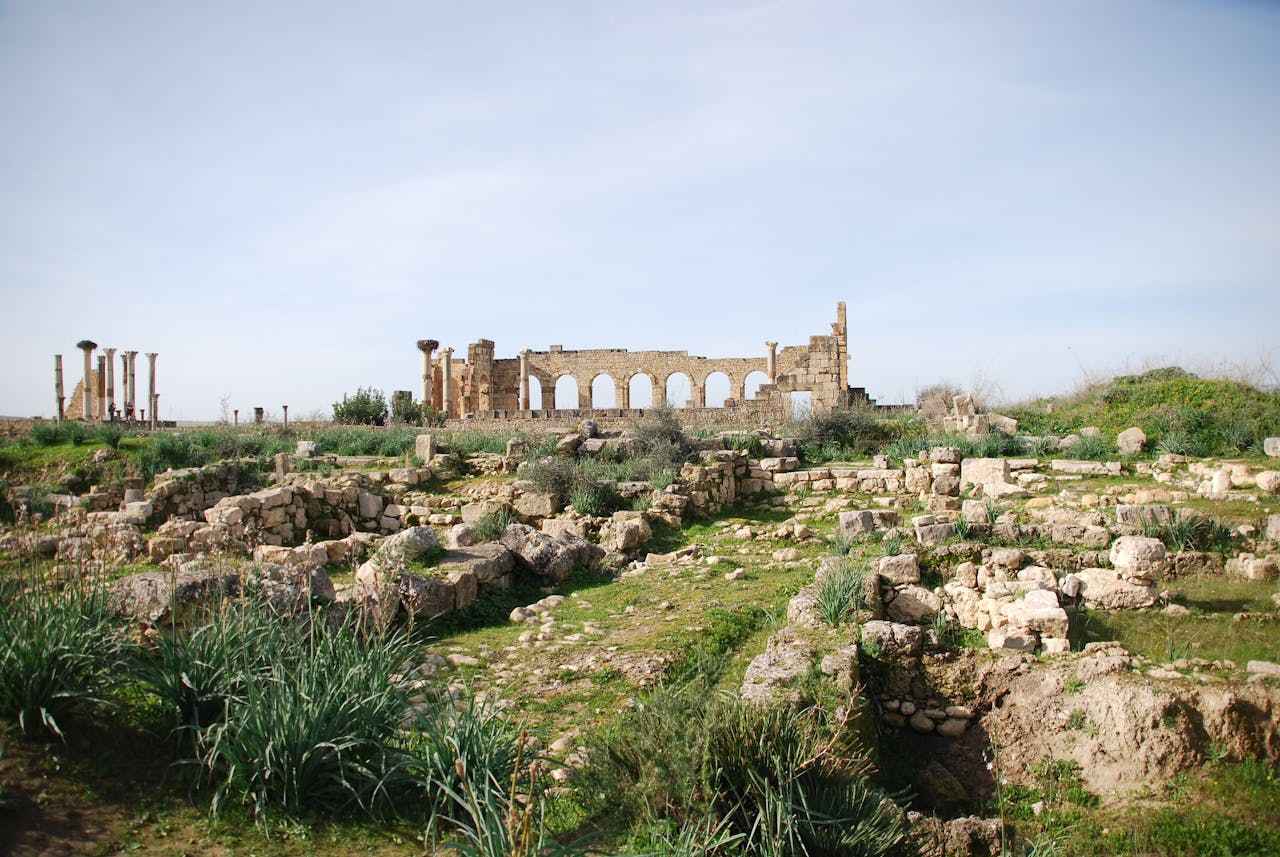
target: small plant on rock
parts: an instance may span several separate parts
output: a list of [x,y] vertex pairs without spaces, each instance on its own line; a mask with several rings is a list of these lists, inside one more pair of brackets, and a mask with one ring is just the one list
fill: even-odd
[[508,526],[516,520],[510,509],[504,507],[481,516],[472,526],[473,533],[480,541],[495,541],[499,539]]

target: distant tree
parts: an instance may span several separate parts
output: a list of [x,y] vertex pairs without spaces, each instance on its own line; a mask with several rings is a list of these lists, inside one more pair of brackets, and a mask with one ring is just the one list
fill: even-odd
[[383,426],[388,418],[388,407],[386,398],[380,389],[360,387],[354,394],[344,394],[342,402],[335,402],[333,406],[333,420],[341,424],[370,425]]

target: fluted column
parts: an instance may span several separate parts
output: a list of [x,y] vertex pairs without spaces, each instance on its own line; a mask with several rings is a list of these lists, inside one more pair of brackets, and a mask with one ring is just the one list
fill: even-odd
[[529,398],[529,394],[528,349],[523,349],[519,355],[519,410],[524,411],[530,409]]
[[117,349],[113,348],[105,348],[106,360],[106,399],[107,403],[106,412],[106,416],[114,421],[115,415],[115,357]]
[[766,342],[767,350],[767,368],[766,373],[771,384],[776,383],[777,379],[776,356],[777,342]]
[[92,371],[93,351],[97,348],[97,344],[88,340],[83,340],[76,344],[83,351],[82,412],[81,417],[87,421],[93,419],[93,402],[94,392],[91,385]]
[[65,419],[64,408],[65,402],[62,355],[58,354],[54,356],[56,415],[56,420],[60,423]]
[[146,354],[148,361],[149,387],[148,390],[148,403],[150,411],[150,427],[155,430],[158,419],[156,411],[157,407],[156,376],[156,361],[158,353],[151,352]]
[[451,415],[450,411],[453,403],[452,382],[452,357],[454,349],[450,347],[442,350],[442,395],[443,411],[447,419]]

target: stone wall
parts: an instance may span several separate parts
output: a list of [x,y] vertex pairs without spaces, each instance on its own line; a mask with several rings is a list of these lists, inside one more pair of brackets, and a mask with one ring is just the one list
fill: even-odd
[[[827,410],[865,399],[865,390],[848,386],[848,347],[845,303],[840,302],[830,335],[811,336],[808,345],[778,347],[769,342],[758,356],[710,358],[679,351],[630,351],[626,349],[566,350],[556,344],[544,351],[526,351],[514,358],[495,358],[495,343],[483,339],[468,345],[466,359],[453,359],[451,348],[438,358],[425,357],[430,366],[424,370],[424,382],[429,388],[433,405],[452,418],[481,414],[490,419],[513,419],[531,410],[520,406],[521,366],[540,388],[543,407],[538,412],[554,410],[555,385],[560,378],[573,377],[577,387],[577,412],[591,409],[593,383],[604,375],[614,388],[618,409],[630,408],[630,380],[643,376],[650,385],[654,407],[665,403],[668,379],[678,374],[686,375],[691,385],[691,405],[695,410],[705,408],[707,380],[719,372],[728,378],[729,392],[723,411],[747,408],[756,419],[766,410],[771,418],[790,412],[792,393],[809,392],[813,409]],[[746,398],[748,376],[760,372],[763,382],[753,399]],[[445,381],[445,361],[449,361],[449,381]]]

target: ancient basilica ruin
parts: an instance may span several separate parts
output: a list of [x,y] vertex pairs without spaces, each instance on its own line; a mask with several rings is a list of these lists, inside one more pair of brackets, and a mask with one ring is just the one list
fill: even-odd
[[[600,410],[610,416],[623,416],[634,408],[633,391],[648,388],[653,408],[668,404],[667,392],[672,379],[684,375],[691,393],[687,409],[708,409],[707,382],[719,375],[722,389],[727,380],[728,397],[714,410],[722,417],[727,409],[745,417],[769,418],[787,414],[799,407],[821,411],[857,403],[870,403],[864,388],[848,386],[848,346],[845,302],[839,302],[830,334],[811,336],[807,345],[783,346],[768,341],[759,356],[710,358],[679,351],[631,351],[619,348],[570,350],[554,344],[544,351],[525,349],[512,358],[496,358],[494,341],[482,339],[467,346],[466,360],[455,360],[452,346],[441,350],[439,341],[427,339],[417,341],[422,361],[421,401],[450,418],[517,419]],[[554,404],[558,383],[567,376],[576,385],[576,401],[568,408]],[[593,392],[602,381],[613,388],[612,408],[593,403]]]

